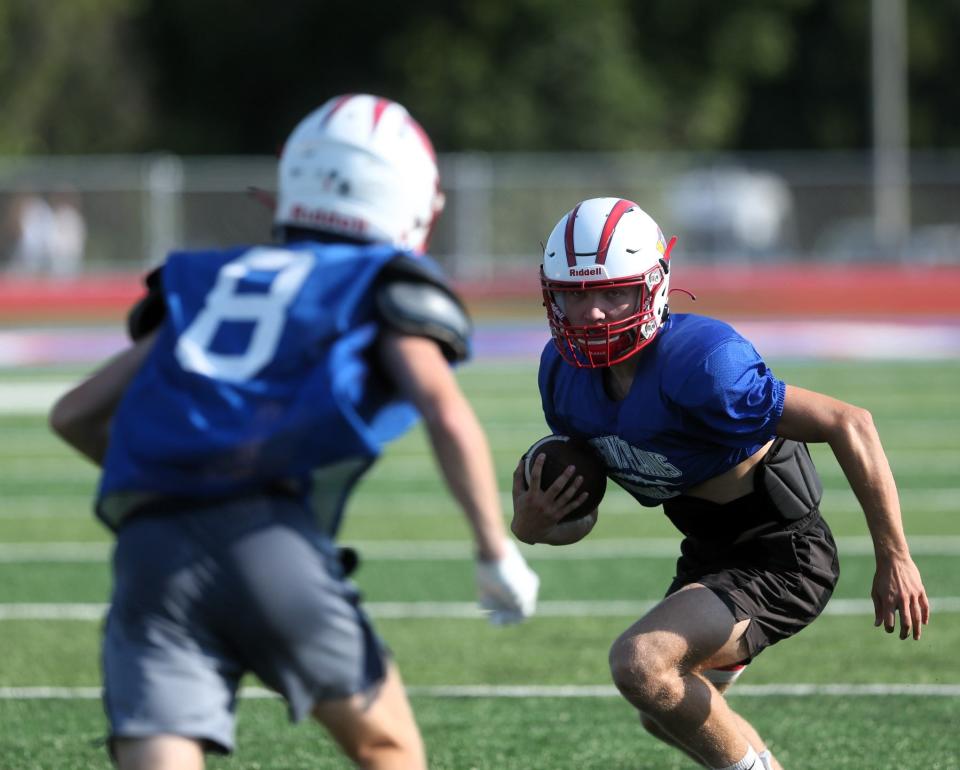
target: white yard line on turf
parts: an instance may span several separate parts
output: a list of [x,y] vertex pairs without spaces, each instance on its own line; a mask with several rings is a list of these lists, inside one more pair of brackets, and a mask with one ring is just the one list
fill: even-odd
[[0,415],[18,415],[45,414],[60,396],[77,383],[66,381],[23,381],[21,382],[6,382],[0,383]]
[[[380,619],[477,619],[485,617],[485,613],[473,602],[414,601],[410,602],[368,602],[363,605],[371,616]],[[565,618],[586,617],[636,617],[645,612],[659,600],[653,599],[643,600],[551,600],[538,602],[537,616]],[[81,621],[101,621],[107,610],[107,605],[99,603],[0,603],[0,620]],[[873,602],[868,599],[832,599],[823,614],[840,616],[873,615]],[[960,613],[960,597],[935,597],[931,599],[931,610],[936,613]]]
[[[902,508],[909,513],[933,513],[954,514],[960,499],[960,487],[938,487],[934,488],[900,488],[899,493]],[[66,493],[60,496],[50,495],[31,496],[29,512],[9,505],[0,510],[0,520],[64,519],[75,521],[91,516],[89,500],[84,499],[69,510],[43,510],[44,500],[50,500],[52,505],[60,506],[63,500],[74,495]],[[394,515],[405,519],[438,517],[447,518],[453,514],[445,507],[423,506],[424,492],[406,492],[400,488],[389,493]],[[825,486],[823,509],[829,522],[841,517],[862,518],[859,505],[852,491],[840,486]],[[623,494],[600,510],[604,518],[618,517],[637,517],[645,515],[645,511]],[[350,519],[366,519],[384,516],[384,506],[377,504],[373,493],[364,493],[370,495],[363,504],[352,508]],[[21,468],[19,480],[41,485],[51,472],[42,468],[34,473],[28,468]],[[512,503],[509,492],[501,492],[501,501],[506,510],[511,510]],[[92,475],[89,479],[90,490],[95,487],[95,479]],[[87,483],[87,477],[73,476],[79,482]],[[401,476],[394,480],[402,488],[404,480]]]
[[[753,685],[739,684],[730,691],[731,696],[758,697],[789,696],[794,697],[828,696],[833,697],[879,697],[902,696],[929,697],[960,697],[960,684],[820,684],[783,684]],[[434,686],[410,686],[406,689],[411,696],[445,698],[595,698],[622,697],[612,685],[438,685]],[[102,690],[98,687],[0,687],[0,700],[94,700],[102,698]],[[242,699],[273,699],[279,697],[271,691],[256,687],[243,687],[240,693]]]
[[[520,546],[523,553],[531,560],[579,560],[640,557],[675,559],[679,554],[679,538],[635,538],[603,539],[597,538],[563,548]],[[472,559],[472,545],[467,541],[351,541],[343,542],[356,548],[362,556],[375,561],[459,561]],[[32,543],[0,543],[0,563],[104,562],[109,558],[112,544],[105,542],[36,542]],[[915,536],[908,539],[914,556],[960,556],[960,536]],[[837,537],[838,548],[842,556],[873,555],[872,541],[866,536]]]

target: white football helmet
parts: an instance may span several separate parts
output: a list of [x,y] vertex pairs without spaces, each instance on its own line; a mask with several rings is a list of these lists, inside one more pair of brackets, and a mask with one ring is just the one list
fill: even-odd
[[[667,318],[670,252],[676,240],[667,243],[657,223],[634,202],[616,198],[597,198],[583,201],[561,219],[551,233],[544,251],[541,280],[548,320],[555,345],[566,361],[580,368],[606,367],[626,360],[652,341]],[[565,292],[639,286],[636,310],[625,319],[588,325],[576,325],[564,313]]]
[[368,94],[346,94],[331,99],[298,123],[285,144],[280,157],[275,225],[319,230],[377,242],[386,242],[418,252],[424,251],[436,218],[444,206],[434,149],[426,132],[399,103]]

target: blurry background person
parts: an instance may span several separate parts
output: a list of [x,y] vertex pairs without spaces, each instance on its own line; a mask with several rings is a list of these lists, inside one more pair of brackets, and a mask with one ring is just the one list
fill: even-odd
[[86,221],[82,213],[79,194],[71,188],[63,187],[54,191],[49,197],[52,224],[49,231],[48,250],[48,273],[56,277],[69,277],[78,275],[82,272],[87,235]]
[[78,192],[62,186],[47,196],[36,193],[25,193],[14,197],[10,210],[8,228],[11,232],[13,245],[9,257],[9,270],[16,273],[37,276],[71,277],[81,274],[87,235],[86,222],[81,212]]
[[35,275],[47,272],[51,262],[51,246],[55,225],[55,218],[50,205],[42,195],[34,193],[24,193],[15,198],[12,207],[12,216],[14,243],[11,254],[9,268],[12,272]]

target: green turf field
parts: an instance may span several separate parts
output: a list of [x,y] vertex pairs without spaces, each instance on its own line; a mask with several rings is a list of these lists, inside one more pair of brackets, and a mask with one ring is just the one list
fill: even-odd
[[[358,546],[366,560],[357,575],[379,627],[400,661],[435,768],[509,770],[524,768],[691,768],[679,754],[646,737],[626,703],[613,694],[606,668],[607,646],[669,583],[677,539],[659,509],[640,509],[618,488],[610,488],[594,533],[575,547],[524,549],[542,579],[542,614],[520,628],[492,629],[473,608],[472,568],[465,525],[439,482],[422,433],[415,432],[392,447],[350,504],[343,540]],[[865,524],[828,449],[813,448],[826,488],[823,510],[840,542],[843,578],[826,614],[801,635],[762,654],[731,692],[731,702],[764,732],[785,768],[876,770],[888,768],[960,768],[960,568],[960,363],[783,363],[774,371],[794,384],[831,393],[872,409],[900,485],[907,529],[934,605],[934,617],[919,643],[904,642],[873,627],[869,600],[872,560]],[[0,770],[73,770],[110,767],[101,744],[104,726],[98,695],[98,624],[109,591],[109,537],[89,512],[96,471],[52,438],[38,409],[18,408],[8,394],[0,411]],[[546,431],[540,412],[533,363],[483,363],[466,367],[459,376],[489,431],[507,507],[510,476],[519,453]],[[254,680],[239,708],[238,755],[208,763],[224,770],[335,768],[347,766],[312,724],[288,729],[282,703],[261,694]],[[36,371],[0,372],[0,385],[26,383],[38,392],[56,388],[70,372]]]

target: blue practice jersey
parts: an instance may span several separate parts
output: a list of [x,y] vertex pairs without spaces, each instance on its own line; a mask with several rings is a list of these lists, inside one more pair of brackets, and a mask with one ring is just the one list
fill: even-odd
[[773,437],[784,406],[785,383],[774,376],[752,345],[730,326],[718,320],[690,314],[672,314],[653,343],[639,351],[635,380],[626,398],[617,402],[605,394],[602,369],[579,369],[563,361],[552,342],[548,343],[541,356],[539,383],[545,418],[552,431],[587,440],[604,459],[610,476],[644,505],[654,506],[728,470],[753,454]]
[[412,405],[400,399],[388,379],[375,374],[371,351],[382,325],[374,305],[373,284],[380,270],[399,253],[393,247],[304,242],[282,247],[246,247],[220,251],[171,253],[161,272],[167,314],[150,355],[129,386],[115,414],[97,502],[97,514],[112,527],[134,506],[156,497],[199,499],[231,496],[279,487],[312,497],[323,527],[335,532],[349,488],[381,452],[384,444],[409,429],[418,415]]

